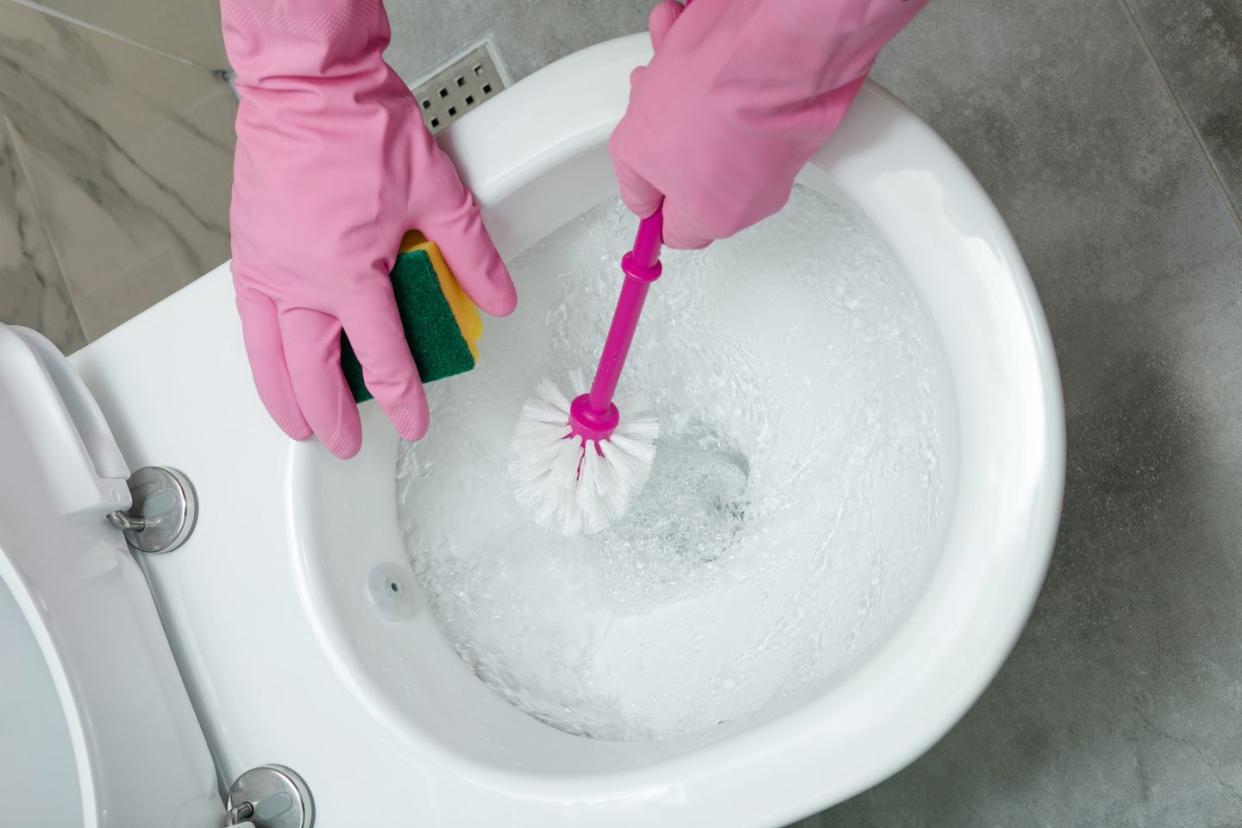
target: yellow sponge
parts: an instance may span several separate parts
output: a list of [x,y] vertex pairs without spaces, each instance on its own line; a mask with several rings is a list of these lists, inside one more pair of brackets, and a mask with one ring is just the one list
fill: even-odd
[[448,303],[458,327],[476,362],[478,358],[477,343],[483,334],[483,321],[478,308],[466,294],[447,265],[437,245],[417,231],[409,231],[403,238],[400,250],[401,255],[423,250],[429,259],[440,286],[441,291]]
[[[484,330],[481,315],[451,272],[437,246],[416,231],[410,231],[403,239],[392,273],[394,294],[407,341],[423,382],[428,382],[472,370],[478,359],[478,342]],[[362,367],[346,335],[341,333],[341,369],[356,401],[361,402],[372,397],[364,382]]]

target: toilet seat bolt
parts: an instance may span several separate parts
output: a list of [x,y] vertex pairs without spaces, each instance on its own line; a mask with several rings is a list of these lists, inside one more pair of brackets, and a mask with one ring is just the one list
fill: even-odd
[[124,533],[127,543],[133,550],[148,553],[160,553],[169,552],[179,547],[188,539],[194,528],[197,514],[197,498],[193,486],[183,473],[168,467],[151,466],[138,469],[129,476],[127,484],[131,494],[132,505],[128,512],[116,511],[106,514],[109,522]]
[[124,531],[141,531],[147,528],[147,522],[145,518],[137,516],[132,516],[126,513],[119,511],[114,511],[107,515],[108,520],[116,527]]
[[233,826],[248,820],[255,828],[312,828],[314,821],[314,809],[311,794],[302,778],[290,768],[281,765],[269,764],[252,768],[238,777],[229,790],[226,802],[226,826]]
[[225,826],[235,826],[239,824],[244,820],[248,820],[254,816],[255,809],[252,803],[248,802],[244,802],[229,809],[226,815]]

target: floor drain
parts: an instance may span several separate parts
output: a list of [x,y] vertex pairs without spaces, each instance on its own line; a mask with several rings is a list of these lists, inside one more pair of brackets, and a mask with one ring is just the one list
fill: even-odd
[[415,83],[411,88],[418,102],[428,129],[435,134],[508,86],[507,76],[490,40],[486,39],[468,47],[465,51],[433,70],[425,79]]

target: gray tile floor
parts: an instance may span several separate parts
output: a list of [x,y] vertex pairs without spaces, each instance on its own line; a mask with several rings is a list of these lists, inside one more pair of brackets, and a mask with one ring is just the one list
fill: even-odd
[[[997,680],[947,738],[893,779],[799,826],[1242,825],[1242,441],[1242,0],[1044,0],[1038,3],[937,0],[884,54],[874,74],[938,129],[968,163],[997,203],[1022,247],[1048,314],[1064,379],[1070,441],[1065,514],[1049,577],[1031,622]],[[0,0],[0,319],[38,326],[69,351],[224,259],[232,104],[221,80],[214,0],[137,0],[105,4],[43,0],[53,17],[26,1]],[[388,58],[409,81],[476,38],[491,34],[515,78],[587,44],[642,28],[648,0],[463,0],[453,3],[388,0],[395,36]]]
[[1166,0],[1128,0],[1135,23],[1178,104],[1192,125],[1232,203],[1235,213],[1242,210],[1242,94],[1239,90],[1239,79],[1242,74],[1242,6],[1237,0],[1198,0],[1194,2],[1170,2]]
[[1065,387],[1069,448],[1064,517],[1051,570],[1031,621],[1000,675],[965,719],[925,756],[882,785],[800,826],[1242,825],[1242,405],[1242,235],[1225,193],[1240,194],[1242,3],[1152,0],[1091,3],[1063,0],[1019,4],[948,0],[931,7],[884,55],[874,75],[906,100],[957,149],[998,204],[1024,252],[1049,317]]

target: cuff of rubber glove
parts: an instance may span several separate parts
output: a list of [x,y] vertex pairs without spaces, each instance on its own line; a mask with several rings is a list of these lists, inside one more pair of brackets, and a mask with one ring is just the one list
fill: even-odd
[[226,53],[240,83],[277,89],[289,80],[343,78],[383,65],[382,54],[389,41],[390,31],[380,0],[221,0],[222,25]]

